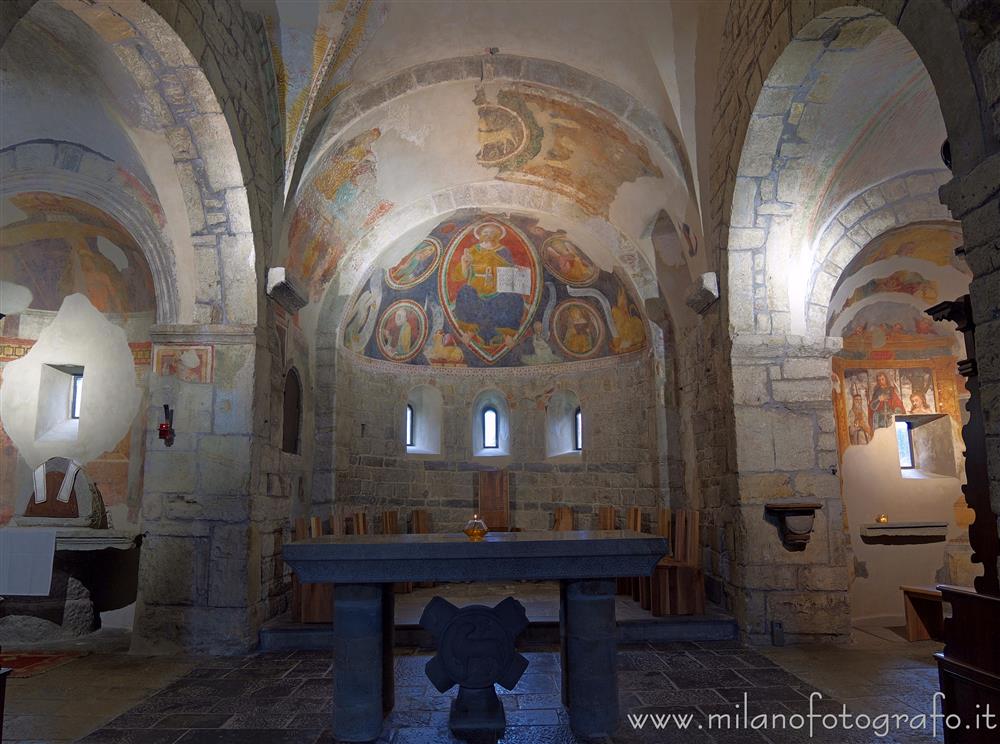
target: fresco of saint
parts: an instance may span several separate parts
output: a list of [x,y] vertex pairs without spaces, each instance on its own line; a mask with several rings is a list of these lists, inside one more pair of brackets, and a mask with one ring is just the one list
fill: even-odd
[[619,286],[616,305],[611,309],[611,315],[618,333],[611,338],[612,349],[619,354],[637,350],[643,347],[645,343],[645,332],[642,318],[630,303],[625,288]]
[[392,287],[398,289],[406,289],[418,284],[429,276],[433,271],[441,252],[441,246],[437,241],[428,237],[387,271],[387,283]]
[[856,445],[869,443],[872,436],[872,431],[865,408],[862,397],[859,392],[855,391],[852,395],[852,404],[848,418],[848,428],[850,443]]
[[379,349],[386,358],[398,362],[405,362],[417,355],[427,339],[428,329],[426,316],[420,306],[410,300],[400,300],[389,306],[384,313],[379,323],[376,339]]
[[564,236],[558,234],[545,241],[542,248],[543,259],[546,267],[559,279],[571,285],[583,286],[593,283],[599,275],[598,269],[587,257],[582,254],[578,247]]
[[497,221],[486,221],[464,230],[452,242],[441,273],[441,299],[446,312],[463,342],[487,362],[492,363],[516,344],[538,304],[540,289],[538,260],[526,240],[512,228]]
[[914,392],[910,396],[910,409],[909,413],[914,414],[932,414],[934,412],[927,402],[925,394]]
[[893,426],[895,414],[901,415],[906,413],[904,405],[898,393],[896,385],[890,381],[888,373],[883,371],[876,372],[875,384],[872,389],[869,404],[869,425],[871,429],[878,428],[885,428]]

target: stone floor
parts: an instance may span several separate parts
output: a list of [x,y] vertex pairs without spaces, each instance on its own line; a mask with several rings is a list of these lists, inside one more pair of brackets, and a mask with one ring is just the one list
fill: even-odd
[[[8,743],[81,741],[87,744],[157,744],[171,742],[214,744],[328,742],[332,668],[327,652],[297,652],[239,657],[147,658],[118,654],[93,654],[36,677],[10,681],[3,741]],[[621,744],[645,742],[743,742],[783,744],[794,742],[892,742],[903,744],[934,741],[928,734],[901,730],[879,737],[874,731],[818,730],[812,739],[804,729],[747,730],[745,725],[725,729],[708,721],[711,714],[739,714],[744,693],[750,702],[749,718],[761,713],[787,716],[808,711],[808,695],[815,690],[824,693],[819,712],[840,712],[839,699],[853,712],[866,714],[929,713],[937,676],[931,655],[940,646],[932,643],[907,644],[890,632],[858,630],[847,646],[805,646],[751,650],[730,642],[647,644],[622,647],[619,656],[622,726],[614,741]],[[501,691],[508,718],[504,744],[575,742],[560,702],[558,654],[551,652],[529,653],[530,667],[512,692]],[[440,695],[429,685],[423,671],[426,654],[401,650],[396,660],[397,700],[381,741],[399,744],[454,742],[447,729],[447,712],[452,694]],[[632,731],[629,714],[645,728]]]

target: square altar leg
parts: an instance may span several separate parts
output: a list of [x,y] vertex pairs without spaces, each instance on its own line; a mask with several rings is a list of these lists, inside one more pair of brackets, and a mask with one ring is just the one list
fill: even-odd
[[568,707],[571,729],[579,736],[589,738],[613,735],[620,724],[617,676],[617,630],[615,618],[615,581],[610,579],[594,580],[565,580],[561,582],[560,624],[563,696],[563,702]]
[[[381,733],[384,715],[392,709],[393,699],[392,673],[392,601],[386,601],[387,594],[391,596],[391,585],[369,584],[337,584],[334,595],[334,673],[333,732],[335,740],[346,742],[368,742],[376,740]],[[384,631],[388,623],[389,632]]]

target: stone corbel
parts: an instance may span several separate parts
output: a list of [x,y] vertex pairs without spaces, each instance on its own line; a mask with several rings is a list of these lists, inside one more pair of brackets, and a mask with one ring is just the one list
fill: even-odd
[[810,538],[815,518],[815,512],[823,506],[818,502],[790,502],[773,502],[765,504],[765,511],[778,520],[779,533],[785,547],[789,550],[803,551]]
[[295,314],[308,303],[307,293],[288,275],[284,267],[273,267],[268,270],[267,277],[266,292],[269,297],[274,300],[293,316]]

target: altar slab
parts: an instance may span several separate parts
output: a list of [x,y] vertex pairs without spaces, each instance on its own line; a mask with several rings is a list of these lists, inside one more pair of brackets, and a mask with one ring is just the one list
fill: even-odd
[[624,530],[601,531],[555,531],[489,533],[481,542],[472,542],[463,534],[437,533],[427,534],[326,536],[297,541],[283,546],[283,556],[303,582],[378,583],[413,581],[491,581],[509,579],[540,580],[613,578],[623,576],[649,575],[655,563],[668,552],[666,538]]

